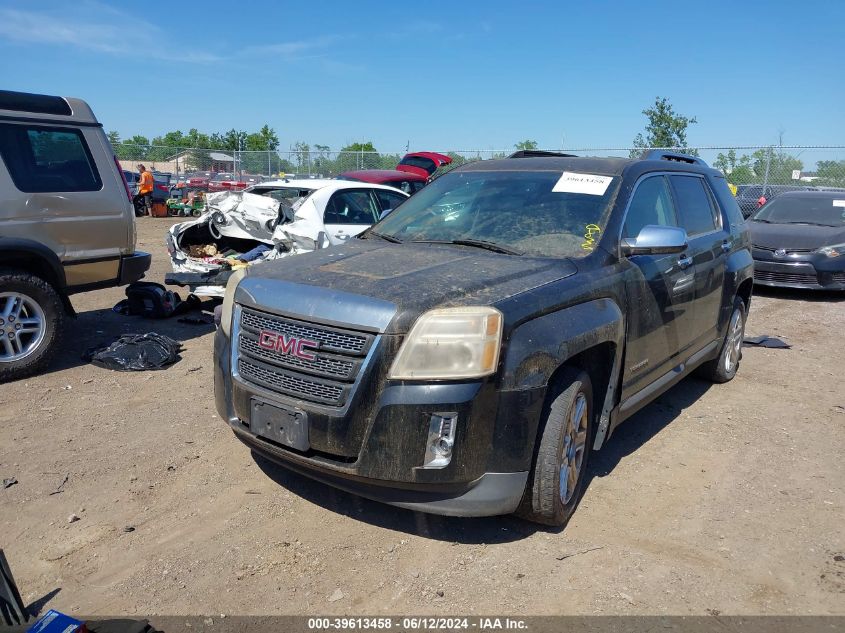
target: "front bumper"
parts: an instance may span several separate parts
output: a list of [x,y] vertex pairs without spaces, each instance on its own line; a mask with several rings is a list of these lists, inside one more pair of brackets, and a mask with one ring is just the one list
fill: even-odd
[[782,258],[776,258],[773,253],[759,249],[754,249],[754,285],[800,289],[827,290],[845,290],[845,258],[830,258],[814,253],[801,253],[789,254]]
[[140,251],[136,251],[134,254],[121,257],[120,261],[119,276],[119,285],[126,285],[141,279],[149,269],[151,264],[151,254]]
[[[530,466],[531,446],[526,450],[524,438],[497,438],[495,406],[500,396],[491,385],[474,382],[447,384],[392,384],[382,378],[377,358],[342,411],[312,404],[267,391],[233,376],[231,342],[220,329],[215,338],[215,402],[219,414],[246,445],[269,460],[321,482],[373,500],[408,509],[453,516],[491,516],[514,512],[522,499]],[[300,452],[252,433],[249,426],[250,402],[255,398],[272,405],[300,408],[308,413],[311,450]],[[458,431],[451,463],[443,469],[423,468],[429,417],[436,411],[458,411]],[[518,424],[520,415],[530,417],[538,413],[532,405],[521,409],[508,407],[508,424]]]
[[391,487],[390,482],[350,476],[342,476],[328,469],[323,469],[303,460],[291,459],[290,453],[262,440],[241,427],[232,425],[237,437],[254,451],[273,462],[317,481],[359,496],[405,509],[449,516],[492,516],[514,513],[523,497],[528,478],[528,472],[502,473],[485,473],[460,489],[438,491],[436,487],[427,486],[423,488]]

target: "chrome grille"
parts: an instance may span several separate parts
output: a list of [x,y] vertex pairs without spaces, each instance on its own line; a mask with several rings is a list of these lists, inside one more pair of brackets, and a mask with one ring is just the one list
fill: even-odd
[[264,349],[255,341],[241,333],[239,337],[239,350],[243,353],[266,361],[274,364],[293,369],[300,369],[308,373],[337,378],[341,380],[350,380],[355,378],[356,363],[348,360],[326,356],[315,352],[313,361],[309,361],[290,354],[282,354]]
[[[276,315],[241,306],[239,323],[235,333],[237,340],[237,368],[241,379],[272,391],[304,400],[340,407],[345,405],[361,370],[366,355],[375,340],[374,334],[329,326]],[[265,349],[258,344],[261,331],[269,331],[282,336],[313,341],[316,345],[307,349],[313,359],[303,358],[294,354]]]
[[845,283],[845,272],[839,272],[835,273],[832,273],[832,281],[835,283]]
[[[783,248],[787,255],[794,253],[808,253],[813,252],[814,249],[803,249],[787,248]],[[777,248],[752,244],[753,248],[764,251],[770,252],[774,252],[780,249],[781,247]]]
[[373,337],[368,335],[349,332],[325,326],[313,324],[259,312],[243,307],[241,322],[242,327],[256,331],[269,330],[280,334],[313,340],[321,343],[321,349],[351,354],[363,354],[369,346]]
[[328,383],[295,375],[276,368],[264,366],[242,357],[238,362],[238,369],[241,376],[249,381],[278,392],[327,404],[341,406],[344,402],[344,389],[342,385]]
[[818,279],[816,274],[779,272],[755,269],[754,274],[754,280],[764,282],[790,284],[797,285],[814,286],[818,285]]

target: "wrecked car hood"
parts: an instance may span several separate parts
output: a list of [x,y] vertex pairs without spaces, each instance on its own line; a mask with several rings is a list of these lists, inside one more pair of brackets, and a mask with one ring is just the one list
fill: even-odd
[[278,307],[289,303],[291,313],[302,312],[295,293],[289,293],[281,299],[272,281],[292,282],[385,301],[397,306],[397,314],[388,331],[392,333],[404,333],[421,312],[437,307],[464,305],[489,305],[530,289],[574,274],[578,271],[571,261],[500,255],[469,248],[434,244],[392,244],[372,238],[365,240],[354,240],[343,246],[316,252],[281,263],[271,262],[248,275],[241,283],[244,294],[260,308],[264,304]]
[[[225,261],[224,257],[215,257],[218,251],[214,243],[214,239],[231,238],[250,240],[272,247],[251,263],[277,259],[307,252],[328,246],[329,242],[322,216],[312,199],[308,197],[297,200],[292,206],[283,209],[280,201],[270,197],[244,192],[225,191],[206,195],[207,211],[197,219],[173,225],[168,232],[166,240],[174,273],[188,274],[191,280],[196,273],[214,275],[223,268]],[[183,243],[182,237],[190,228],[206,226],[212,239],[208,245],[188,245]],[[197,285],[184,278],[184,285],[192,285],[196,294],[222,296],[223,286],[215,282]],[[174,283],[182,286],[177,277],[172,277]]]

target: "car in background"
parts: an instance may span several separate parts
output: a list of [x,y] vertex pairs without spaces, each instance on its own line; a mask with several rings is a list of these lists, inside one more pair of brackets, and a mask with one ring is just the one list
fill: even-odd
[[827,290],[845,290],[845,192],[827,191],[795,191],[785,193],[768,202],[756,212],[748,223],[751,237],[755,284],[770,286]]
[[429,182],[437,169],[452,162],[452,158],[446,155],[432,152],[416,152],[405,155],[394,170],[367,169],[342,172],[338,177],[340,179],[380,184],[397,188],[411,195],[417,192]]
[[[154,179],[154,186],[152,194],[152,198],[153,202],[165,202],[171,195],[171,181],[172,175],[168,173],[156,172],[152,172]],[[127,170],[123,170],[123,174],[129,188],[130,192],[133,196],[137,193],[140,177],[138,172],[134,172]]]
[[132,283],[141,278],[150,267],[151,255],[136,250],[136,231],[134,211],[120,164],[106,135],[88,104],[79,99],[0,90],[0,283],[0,383],[42,371],[60,346],[66,327],[75,345],[86,335],[85,326],[67,322],[75,315],[70,299],[72,294]]
[[[393,210],[408,198],[408,193],[376,184],[328,179],[295,180],[266,181],[245,191],[213,192],[207,194],[208,211],[199,218],[173,225],[165,237],[174,273],[167,276],[165,283],[189,287],[194,294],[222,297],[231,267],[291,255],[288,232],[306,239],[299,239],[300,250],[293,248],[293,253],[342,244],[361,233]],[[276,204],[266,204],[263,198],[271,198]],[[301,247],[307,241],[311,246]]]
[[750,184],[748,185],[739,185],[737,189],[736,200],[745,218],[749,217],[760,207],[759,200],[762,196],[767,202],[784,193],[792,191],[805,191],[814,190],[814,187],[806,187],[795,185],[772,185]]

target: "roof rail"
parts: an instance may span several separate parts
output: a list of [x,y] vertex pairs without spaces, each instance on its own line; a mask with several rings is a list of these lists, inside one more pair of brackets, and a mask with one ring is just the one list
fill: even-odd
[[507,157],[510,158],[517,158],[540,157],[577,157],[576,155],[550,151],[540,150],[519,150]]
[[646,150],[640,156],[640,160],[663,160],[695,164],[708,167],[707,163],[702,159],[696,156],[676,152],[672,152],[658,149]]
[[4,90],[0,90],[0,110],[9,110],[34,113],[69,116],[72,115],[72,110],[66,100],[62,97],[20,92]]

